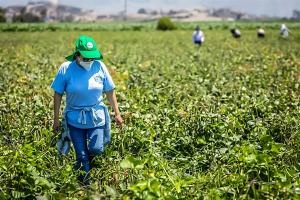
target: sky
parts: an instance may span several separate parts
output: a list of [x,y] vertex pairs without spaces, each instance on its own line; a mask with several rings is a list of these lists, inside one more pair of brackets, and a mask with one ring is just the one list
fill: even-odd
[[[300,10],[300,0],[127,0],[128,8],[128,13],[135,13],[140,8],[154,9],[158,10],[162,10],[166,11],[170,9],[191,9],[204,7],[209,8],[229,8],[233,10],[246,12],[250,14],[260,15],[264,15],[280,17],[291,17],[293,9]],[[91,9],[95,10],[98,14],[111,13],[118,13],[124,9],[124,0],[50,0],[53,2],[58,2],[65,5],[70,5],[81,8],[85,10]],[[13,5],[23,5],[27,4],[28,0],[0,0],[0,6],[5,7]]]

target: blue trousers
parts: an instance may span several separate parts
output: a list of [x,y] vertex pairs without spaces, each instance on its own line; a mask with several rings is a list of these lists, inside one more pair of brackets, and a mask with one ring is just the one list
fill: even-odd
[[90,158],[101,154],[104,150],[104,131],[103,127],[99,127],[88,129],[82,129],[74,127],[70,125],[69,124],[70,136],[75,150],[76,156],[76,160],[75,169],[79,170],[77,169],[83,170],[87,176],[91,168],[90,163],[91,162]]

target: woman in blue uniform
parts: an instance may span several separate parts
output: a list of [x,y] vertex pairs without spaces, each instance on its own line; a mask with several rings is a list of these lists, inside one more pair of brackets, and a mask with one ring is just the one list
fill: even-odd
[[115,92],[115,86],[111,77],[104,63],[101,61],[102,57],[101,52],[97,49],[95,41],[91,38],[86,36],[80,36],[76,41],[75,53],[65,58],[69,61],[62,64],[51,86],[54,91],[54,122],[53,127],[54,131],[58,131],[60,126],[59,117],[59,113],[62,96],[66,92],[66,106],[64,112],[64,131],[67,132],[73,144],[76,154],[76,163],[75,168],[85,172],[78,179],[84,183],[88,182],[88,175],[91,168],[91,163],[94,157],[101,154],[104,150],[105,145],[110,142],[110,119],[107,107],[103,102],[103,93],[105,94],[114,111],[114,117],[117,124],[122,125],[123,121],[119,110]]

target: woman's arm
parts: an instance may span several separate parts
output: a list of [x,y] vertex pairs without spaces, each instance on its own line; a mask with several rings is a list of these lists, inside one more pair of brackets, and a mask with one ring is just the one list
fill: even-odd
[[120,113],[118,106],[117,97],[116,99],[115,91],[113,90],[106,92],[106,95],[111,106],[112,106],[115,113],[115,120],[118,125],[122,125],[123,124],[123,120]]
[[60,107],[61,103],[62,95],[56,92],[55,91],[54,98],[54,119],[53,128],[54,132],[58,132],[60,127],[59,116]]

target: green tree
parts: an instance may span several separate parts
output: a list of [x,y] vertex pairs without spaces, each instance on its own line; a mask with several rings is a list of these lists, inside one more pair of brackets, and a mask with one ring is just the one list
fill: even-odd
[[5,8],[4,10],[1,6],[0,8],[0,24],[2,22],[6,22],[5,13]]
[[157,26],[157,30],[161,30],[165,31],[168,30],[172,30],[176,29],[176,27],[174,23],[173,23],[169,17],[163,17],[159,19]]
[[[43,20],[44,19],[40,17],[29,12],[26,12],[25,6],[21,11],[21,14],[19,15],[14,15],[13,18],[13,22],[42,22]],[[42,13],[43,15],[43,10]]]
[[34,15],[31,13],[23,13],[25,14],[21,13],[23,14],[13,16],[13,22],[41,22],[43,21],[42,18],[41,18],[38,16]]

